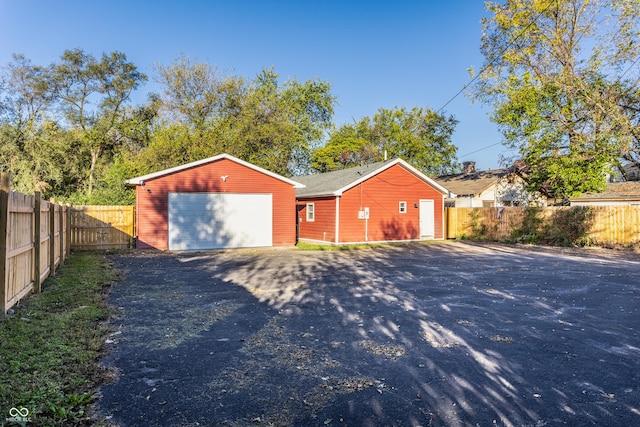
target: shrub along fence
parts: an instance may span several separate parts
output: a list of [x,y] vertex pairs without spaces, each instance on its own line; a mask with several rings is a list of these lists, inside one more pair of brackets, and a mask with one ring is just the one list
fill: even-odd
[[467,238],[481,240],[504,241],[520,243],[545,244],[565,246],[570,245],[594,245],[606,247],[640,247],[640,206],[576,206],[572,207],[548,207],[544,208],[528,207],[470,208],[447,208],[447,238]]
[[9,174],[1,173],[0,181],[0,277],[3,282],[0,286],[0,316],[30,292],[40,292],[42,282],[49,276],[54,274],[56,270],[70,254],[71,249],[117,249],[133,247],[135,234],[134,217],[134,206],[68,206],[45,201],[41,199],[40,192],[32,196],[10,190]]

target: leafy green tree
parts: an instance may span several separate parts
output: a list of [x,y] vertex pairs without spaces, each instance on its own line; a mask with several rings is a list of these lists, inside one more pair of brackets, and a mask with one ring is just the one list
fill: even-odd
[[218,129],[228,136],[223,138],[225,151],[272,171],[285,175],[293,175],[308,169],[310,151],[313,146],[321,141],[331,122],[334,100],[328,83],[317,80],[309,80],[303,83],[294,80],[288,81],[281,85],[278,81],[279,75],[272,70],[263,69],[249,85],[239,103],[240,108],[236,116],[228,116],[223,126]]
[[332,132],[326,145],[315,150],[312,156],[312,167],[319,171],[330,171],[383,160],[385,153],[391,158],[400,157],[425,173],[431,175],[440,175],[454,172],[458,168],[456,157],[457,148],[450,142],[457,122],[453,116],[447,117],[428,109],[415,107],[410,110],[403,108],[386,109],[382,108],[371,118],[366,117],[355,123],[344,125]]
[[[484,31],[481,48],[486,61],[475,88],[475,97],[494,106],[492,120],[497,123],[504,137],[504,144],[518,150],[520,156],[528,166],[528,182],[531,190],[545,190],[551,195],[564,199],[589,191],[604,189],[606,175],[621,157],[629,153],[638,112],[624,106],[624,99],[631,92],[637,93],[638,79],[637,62],[640,56],[640,4],[635,0],[508,0],[503,3],[489,2],[485,4],[493,16],[483,21]],[[606,27],[599,24],[606,21],[610,25]]]
[[[622,120],[630,130],[627,142],[628,148],[623,151],[622,156],[623,160],[630,163],[640,169],[640,87],[636,86],[635,88],[625,91],[621,97],[620,108],[620,113]],[[625,172],[621,167],[622,176]],[[633,85],[627,84],[627,88]]]
[[4,84],[0,86],[4,95],[0,107],[0,139],[3,143],[0,147],[0,163],[3,170],[11,174],[13,188],[23,191],[39,191],[46,195],[51,191],[51,181],[57,181],[62,172],[55,170],[56,158],[50,157],[56,155],[55,143],[48,147],[47,140],[53,128],[45,117],[45,113],[53,101],[53,94],[46,68],[34,65],[22,55],[13,55],[12,60],[5,69],[2,78]]
[[72,129],[76,130],[82,144],[89,152],[89,163],[87,170],[86,195],[91,196],[99,162],[103,156],[111,156],[115,147],[119,144],[121,135],[117,130],[117,125],[124,119],[125,105],[134,90],[146,81],[146,76],[138,71],[136,66],[127,60],[126,56],[121,52],[104,53],[100,60],[80,49],[64,51],[59,63],[55,64],[52,68],[51,74],[56,96],[65,115],[67,125]]
[[162,86],[162,109],[169,122],[177,122],[189,124],[197,136],[202,137],[213,120],[219,117],[222,111],[228,108],[232,109],[243,85],[243,79],[235,76],[225,76],[207,62],[199,62],[184,55],[180,55],[171,65],[165,66],[157,64],[155,81]]
[[311,164],[314,170],[325,172],[339,170],[374,162],[380,157],[379,147],[377,147],[371,134],[372,125],[370,118],[364,118],[357,123],[343,125],[331,132],[328,142],[323,146],[317,147],[311,155]]
[[319,143],[330,125],[335,99],[331,94],[329,83],[314,79],[301,83],[294,79],[281,84],[277,73],[270,69],[263,69],[251,82],[237,76],[222,76],[208,64],[199,63],[183,56],[169,67],[158,66],[158,81],[164,86],[161,97],[164,126],[170,126],[165,130],[160,129],[139,160],[147,157],[147,163],[157,168],[197,160],[225,152],[280,174],[289,175],[309,168],[309,154],[313,146]]

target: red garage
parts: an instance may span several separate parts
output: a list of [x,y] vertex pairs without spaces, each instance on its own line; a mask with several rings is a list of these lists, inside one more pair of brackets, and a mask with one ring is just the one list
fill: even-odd
[[397,159],[343,170],[293,178],[305,186],[297,189],[297,204],[300,239],[338,244],[365,242],[401,241],[444,238],[444,196],[449,192],[444,188],[401,159]]
[[301,184],[226,154],[217,156],[127,180],[125,184],[136,187],[137,247],[167,250],[202,250],[228,248],[281,246],[292,246],[296,244],[295,213],[295,191]]

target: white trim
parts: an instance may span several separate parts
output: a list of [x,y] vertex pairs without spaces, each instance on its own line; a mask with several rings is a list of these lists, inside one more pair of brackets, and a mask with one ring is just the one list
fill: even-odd
[[225,153],[219,155],[196,161],[179,166],[152,173],[138,177],[126,180],[125,184],[130,186],[139,185],[144,185],[145,181],[161,177],[162,176],[210,163],[220,160],[225,159],[229,160],[274,178],[285,182],[294,186],[294,188],[304,188],[305,185],[284,177],[278,174],[269,171]]
[[339,231],[340,223],[339,219],[340,213],[340,202],[339,204],[340,196],[336,197],[336,208],[335,229],[335,244],[339,244]]
[[397,211],[401,214],[406,214],[407,212],[407,202],[405,201],[399,201],[399,208],[398,206],[399,211]]
[[[445,215],[445,201],[443,198],[441,206],[441,225],[442,239],[445,240],[449,237],[447,237],[448,231],[446,221],[447,217]],[[434,209],[434,216],[435,214],[435,207]],[[434,232],[435,234],[435,229]]]
[[[341,196],[346,191],[353,187],[386,170],[395,165],[399,164],[421,180],[427,183],[444,195],[448,194],[450,192],[445,188],[432,179],[428,177],[418,170],[400,158],[396,158],[396,159],[388,163],[353,182],[327,195]],[[319,197],[319,195],[307,195],[304,197]]]
[[[313,202],[307,202],[305,206],[305,216],[306,222],[315,222],[315,203]],[[311,219],[309,219],[310,215],[309,214],[310,212],[309,207],[311,207]]]

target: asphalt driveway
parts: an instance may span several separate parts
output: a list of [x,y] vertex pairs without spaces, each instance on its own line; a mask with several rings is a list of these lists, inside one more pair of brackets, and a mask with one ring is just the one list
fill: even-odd
[[119,311],[112,323],[111,350],[104,363],[119,372],[113,383],[103,387],[99,413],[118,426],[207,426],[211,425],[318,426],[483,426],[640,425],[640,255],[603,250],[543,248],[489,244],[444,243],[429,245],[420,244],[351,252],[247,251],[205,254],[172,254],[148,252],[113,257],[116,267],[123,272],[122,281],[113,287],[109,300]]

